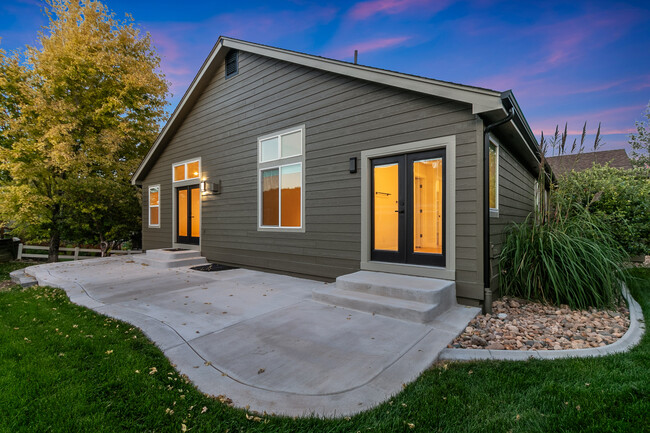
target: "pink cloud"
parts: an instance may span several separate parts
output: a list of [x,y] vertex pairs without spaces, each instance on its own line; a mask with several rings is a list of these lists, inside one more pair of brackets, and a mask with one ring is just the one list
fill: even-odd
[[343,47],[332,49],[324,54],[325,57],[338,58],[350,58],[356,49],[361,54],[401,45],[412,37],[409,36],[401,36],[399,37],[375,39],[348,45]]
[[354,20],[363,20],[380,13],[391,15],[399,14],[416,8],[418,11],[425,10],[430,13],[439,11],[445,9],[450,2],[441,0],[436,1],[424,0],[371,0],[358,3],[353,6],[349,12],[348,16]]

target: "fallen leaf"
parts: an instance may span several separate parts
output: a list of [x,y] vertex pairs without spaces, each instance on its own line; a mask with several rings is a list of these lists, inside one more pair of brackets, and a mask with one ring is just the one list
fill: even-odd
[[113,352],[113,350],[108,350],[104,353],[108,354],[112,354]]
[[265,369],[264,368],[260,368],[257,373],[258,375],[264,373],[265,371]]
[[201,415],[202,414],[206,412],[207,412],[208,408],[205,406],[204,406],[201,411]]
[[183,432],[187,432],[187,426],[185,424],[181,424],[181,431]]
[[413,423],[407,423],[407,424],[410,429],[414,429],[415,428],[415,424]]

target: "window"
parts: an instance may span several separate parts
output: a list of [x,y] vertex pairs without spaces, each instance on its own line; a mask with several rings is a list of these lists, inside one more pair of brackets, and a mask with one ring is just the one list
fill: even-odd
[[199,179],[200,175],[200,160],[196,159],[198,160],[194,160],[173,164],[173,181],[176,182],[187,180]]
[[498,168],[499,158],[499,147],[496,142],[490,141],[489,146],[489,206],[491,210],[498,211],[498,178],[499,172]]
[[238,73],[238,51],[234,50],[230,50],[226,55],[225,62],[225,79],[230,78]]
[[282,230],[303,229],[304,202],[303,197],[304,135],[304,126],[262,137],[258,139],[259,211],[259,229]]
[[149,196],[149,227],[158,228],[160,227],[160,188],[159,184],[154,186],[149,186],[148,192]]

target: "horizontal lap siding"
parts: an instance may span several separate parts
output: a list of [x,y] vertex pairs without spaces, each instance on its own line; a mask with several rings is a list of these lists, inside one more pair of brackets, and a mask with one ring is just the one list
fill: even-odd
[[[457,136],[458,236],[463,247],[458,247],[458,274],[462,281],[476,282],[477,247],[476,216],[476,119],[467,105],[311,69],[242,52],[238,75],[225,81],[222,65],[143,182],[143,192],[149,184],[161,183],[162,188],[161,229],[144,229],[143,237],[145,249],[171,245],[171,165],[175,162],[201,156],[203,175],[212,181],[222,180],[222,195],[203,197],[201,253],[210,260],[325,278],[331,278],[360,269],[361,173],[349,174],[348,160],[364,150],[450,135]],[[302,124],[306,125],[305,202],[305,233],[257,232],[257,137]]]
[[490,239],[492,246],[492,281],[491,287],[498,290],[498,255],[501,250],[506,229],[510,224],[523,222],[530,213],[534,211],[534,188],[535,176],[528,171],[522,165],[505,146],[501,146],[499,150],[499,217],[490,217]]

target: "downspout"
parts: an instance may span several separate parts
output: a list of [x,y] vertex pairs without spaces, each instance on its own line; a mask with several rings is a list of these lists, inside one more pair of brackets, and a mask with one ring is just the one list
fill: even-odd
[[490,209],[489,204],[489,139],[490,131],[495,128],[512,120],[516,109],[511,105],[509,114],[504,118],[498,121],[488,125],[484,129],[483,169],[483,256],[484,278],[484,301],[483,310],[484,314],[492,313],[492,292],[490,287],[491,279],[490,246],[490,218],[489,213]]

